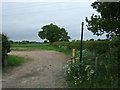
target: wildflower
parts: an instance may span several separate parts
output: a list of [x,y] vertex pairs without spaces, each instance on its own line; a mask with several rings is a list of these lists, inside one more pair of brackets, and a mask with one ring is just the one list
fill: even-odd
[[78,81],[81,83],[82,83],[82,81]]
[[93,74],[94,72],[94,70],[91,70],[90,73]]
[[87,65],[85,68],[85,71],[87,71],[87,70],[90,66],[91,65]]

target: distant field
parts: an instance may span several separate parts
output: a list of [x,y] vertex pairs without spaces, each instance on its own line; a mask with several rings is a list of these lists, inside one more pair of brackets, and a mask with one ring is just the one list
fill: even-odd
[[14,51],[25,51],[38,50],[53,50],[61,52],[64,52],[66,54],[70,54],[71,52],[71,50],[59,48],[54,47],[48,44],[12,44],[11,46],[11,50]]

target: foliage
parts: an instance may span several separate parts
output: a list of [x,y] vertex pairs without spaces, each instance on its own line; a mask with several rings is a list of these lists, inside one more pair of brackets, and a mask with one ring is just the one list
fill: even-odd
[[31,42],[23,40],[22,42],[21,40],[21,44],[27,44]]
[[13,44],[15,42],[13,40],[9,40],[10,44]]
[[[99,64],[100,65],[98,70],[95,70],[95,61],[93,60],[82,60],[81,64],[79,61],[79,59],[77,59],[76,63],[72,63],[69,61],[65,67],[66,69],[65,73],[66,79],[67,82],[69,87],[76,88],[116,88],[120,87],[118,85],[118,76],[117,76],[115,67],[117,67],[114,62],[112,58],[111,60],[100,61]],[[90,53],[89,51],[89,56],[86,52],[84,56],[87,57],[89,57]]]
[[[92,31],[95,35],[101,35],[105,33],[107,33],[107,38],[108,36],[110,40],[111,38],[111,40],[108,45],[107,47],[107,45],[101,46],[104,47],[102,50],[107,48],[108,52],[106,55],[108,57],[112,59],[110,61],[106,63],[107,71],[108,72],[110,72],[111,77],[116,77],[119,81],[120,79],[119,77],[118,79],[118,75],[120,74],[118,66],[120,63],[119,57],[120,57],[119,53],[120,45],[120,22],[119,24],[120,18],[120,2],[94,2],[93,4],[92,2],[92,7],[97,10],[100,14],[101,15],[94,15],[94,13],[91,17],[91,20],[88,20],[88,18],[86,18],[86,22],[89,24],[87,24],[88,30]],[[108,77],[110,76],[105,76]],[[109,50],[108,48],[109,47]]]
[[46,41],[45,39],[44,43],[48,43],[47,39]]
[[6,35],[2,34],[2,47],[3,53],[6,49],[8,53],[9,51],[10,53],[10,42],[8,41],[8,37]]
[[[91,51],[98,54],[103,55],[108,52],[109,52],[110,48],[109,44],[110,44],[111,41],[104,41],[100,40],[102,41],[83,41],[83,49],[85,49],[89,51]],[[80,49],[80,41],[73,41],[71,42],[56,42],[52,43],[53,46],[61,48],[65,48],[70,49],[74,48],[78,50]]]
[[[119,54],[119,50],[118,48],[120,44],[119,44],[120,42],[118,42],[119,40],[116,36],[112,41],[106,40],[102,40],[92,41],[94,40],[87,41],[83,41],[83,57],[102,57],[104,56],[110,58],[110,60],[100,61],[99,63],[100,67],[96,72],[95,67],[95,61],[93,60],[88,60],[90,59],[85,60],[83,59],[84,60],[80,63],[78,58],[77,61],[75,64],[72,64],[69,60],[68,63],[66,66],[66,69],[65,74],[68,86],[74,88],[116,88],[120,87],[118,85],[119,78],[118,77],[119,68],[118,70],[118,63],[117,58]],[[77,48],[75,49],[79,50],[80,45],[80,41],[74,41],[70,42],[56,42],[52,43],[53,46],[61,48],[68,48],[66,49]],[[79,57],[79,53],[81,52],[77,51],[77,55],[75,56]],[[81,67],[79,66],[82,65]]]
[[101,35],[106,32],[107,33],[107,37],[118,36],[120,36],[120,22],[119,24],[120,18],[120,2],[95,2],[90,5],[94,8],[92,9],[96,9],[99,14],[100,12],[100,15],[94,15],[94,14],[92,15],[90,20],[89,21],[87,17],[86,20],[86,21],[88,24],[87,23],[88,30],[92,31],[95,35]]
[[10,42],[8,41],[8,37],[6,35],[2,34],[2,65],[4,68],[5,61],[5,57],[7,54],[7,53],[11,51],[10,48]]
[[65,32],[67,31],[63,28],[58,27],[57,25],[51,24],[50,25],[46,25],[41,28],[43,31],[40,31],[38,34],[38,36],[42,39],[46,39],[50,41],[48,42],[62,41],[69,41],[70,37],[68,36],[68,32]]
[[10,66],[18,66],[25,62],[27,60],[25,58],[13,55],[8,55],[7,59],[9,67]]
[[109,43],[110,45],[110,41],[86,41],[85,43],[84,41],[84,46],[83,47],[90,51],[91,51],[100,55],[105,54],[109,52],[110,48]]

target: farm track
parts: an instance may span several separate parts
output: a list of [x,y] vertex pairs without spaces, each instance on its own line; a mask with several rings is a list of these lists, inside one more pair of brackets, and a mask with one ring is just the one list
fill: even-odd
[[31,60],[18,67],[13,68],[9,69],[7,69],[3,72],[3,76],[2,87],[5,88],[66,88],[67,86],[65,80],[64,74],[64,70],[63,68],[65,65],[67,61],[67,57],[62,53],[55,51],[14,51],[9,54],[14,55],[16,55],[28,58]]

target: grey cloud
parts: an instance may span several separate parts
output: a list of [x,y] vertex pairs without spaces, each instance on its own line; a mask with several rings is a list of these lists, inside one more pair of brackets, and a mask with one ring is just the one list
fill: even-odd
[[[74,3],[68,3],[70,2],[64,3],[34,3],[36,2],[32,3],[9,3],[5,2],[7,3],[3,3],[3,14],[2,12],[3,18],[3,32],[8,34],[7,35],[13,40],[25,40],[23,39],[30,40],[34,40],[41,41],[37,35],[38,31],[42,30],[40,28],[44,25],[52,23],[56,24],[61,27],[64,27],[68,32],[72,39],[79,39],[80,35],[80,25],[82,21],[85,21],[85,17],[90,17],[92,13],[98,13],[94,11],[90,5],[91,4],[86,2]],[[92,38],[97,38],[91,32],[87,31],[86,27],[85,26],[84,36],[84,40],[86,40]],[[105,38],[105,36],[101,37],[99,38]]]

